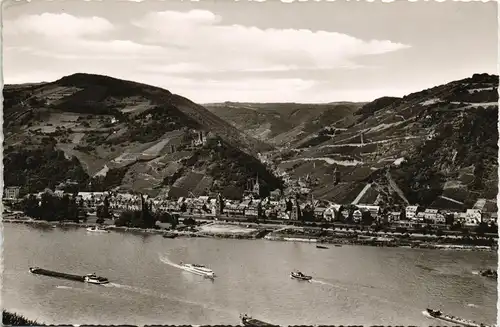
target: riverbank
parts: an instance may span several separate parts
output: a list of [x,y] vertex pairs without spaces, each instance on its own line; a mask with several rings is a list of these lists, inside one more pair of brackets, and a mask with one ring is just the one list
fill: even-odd
[[[484,251],[497,251],[497,240],[479,239],[470,239],[455,237],[428,235],[413,235],[397,233],[383,234],[366,231],[362,232],[344,231],[329,229],[321,229],[305,227],[283,227],[249,224],[245,225],[222,222],[206,222],[195,226],[186,226],[180,227],[187,230],[160,228],[145,229],[120,226],[115,226],[108,223],[106,229],[112,231],[159,235],[163,235],[167,232],[178,237],[204,237],[209,238],[256,239],[262,238],[273,241],[300,242],[339,245],[355,245],[385,247],[395,247],[418,248],[445,250]],[[8,223],[27,224],[50,228],[86,228],[97,225],[96,223],[56,222],[43,221],[31,219],[12,219],[4,218],[1,222]],[[467,244],[474,241],[478,244]],[[489,242],[494,245],[485,244]]]
[[[105,227],[106,230],[118,232],[129,232],[151,234],[162,235],[166,233],[173,234],[177,237],[199,237],[222,238],[251,239],[256,239],[267,229],[257,228],[251,228],[219,223],[209,223],[193,227],[194,230],[179,230],[162,228],[160,227],[147,229],[112,225],[108,224]],[[99,224],[89,222],[83,223],[78,223],[70,221],[64,222],[54,222],[30,219],[7,219],[3,218],[1,222],[7,223],[33,225],[50,228],[63,228],[67,227],[80,228],[86,228],[95,226]]]
[[306,228],[292,228],[285,228],[272,232],[265,236],[265,239],[275,241],[305,242],[323,244],[330,244],[339,246],[346,245],[356,245],[386,247],[394,247],[417,248],[447,250],[480,251],[488,251],[492,252],[497,250],[497,241],[483,238],[477,239],[464,238],[418,234],[413,235],[398,233],[389,233],[383,234],[367,231],[362,232],[358,231],[342,231],[330,229],[314,230]]

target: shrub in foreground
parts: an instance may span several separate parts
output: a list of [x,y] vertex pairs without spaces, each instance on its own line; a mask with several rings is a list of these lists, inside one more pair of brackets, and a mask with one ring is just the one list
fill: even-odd
[[20,315],[3,310],[2,321],[3,325],[10,326],[44,326],[44,324],[36,322],[37,321],[31,320],[30,320]]

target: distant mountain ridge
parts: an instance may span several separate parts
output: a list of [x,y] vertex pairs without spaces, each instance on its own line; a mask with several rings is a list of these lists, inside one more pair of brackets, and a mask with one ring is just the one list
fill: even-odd
[[[29,184],[33,190],[40,190],[69,178],[78,180],[82,185],[91,181],[95,187],[113,187],[155,194],[173,189],[182,196],[194,193],[202,194],[218,191],[224,192],[228,186],[231,194],[238,196],[242,192],[246,182],[260,172],[265,192],[280,186],[280,181],[270,173],[255,157],[258,153],[272,149],[272,147],[241,132],[203,107],[185,98],[160,88],[100,75],[78,73],[64,77],[54,82],[19,85],[6,85],[4,89],[5,175],[5,185]],[[213,147],[214,142],[231,153],[234,176],[217,175],[218,179],[212,176],[215,155],[219,150]],[[203,181],[187,183],[191,187],[174,189],[180,179],[190,179],[193,174],[203,174]],[[35,162],[42,162],[45,166],[34,168]],[[204,149],[210,149],[207,157],[203,157]]]

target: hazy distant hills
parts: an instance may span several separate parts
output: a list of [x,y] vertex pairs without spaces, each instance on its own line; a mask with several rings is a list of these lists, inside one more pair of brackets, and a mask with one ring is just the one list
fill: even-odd
[[326,104],[273,103],[246,103],[224,102],[226,103],[204,104],[206,108],[231,124],[240,130],[255,138],[279,147],[293,147],[302,141],[309,138],[326,126],[329,126],[342,120],[344,117],[349,116],[363,105],[363,103],[358,103],[342,102]]
[[39,191],[48,185],[52,186],[69,178],[79,181],[81,188],[91,182],[98,188],[117,187],[154,194],[169,191],[179,196],[198,195],[213,191],[220,191],[233,195],[241,193],[249,180],[259,174],[259,178],[265,189],[274,189],[281,184],[255,157],[257,153],[269,150],[270,146],[243,133],[206,109],[180,96],[159,88],[99,75],[75,74],[50,83],[15,85],[6,85],[4,91],[5,185],[29,185],[32,191]]
[[[497,158],[498,76],[477,74],[468,78],[407,95],[402,98],[381,98],[365,105],[351,115],[323,129],[317,136],[294,148],[277,153],[274,158],[281,168],[297,178],[309,175],[315,196],[343,203],[408,203],[450,208],[461,208],[464,204],[470,207],[477,198],[497,198]],[[334,186],[334,169],[340,171],[340,183]]]

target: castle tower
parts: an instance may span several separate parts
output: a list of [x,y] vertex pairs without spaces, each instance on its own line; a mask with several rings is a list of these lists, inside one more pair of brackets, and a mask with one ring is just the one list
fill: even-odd
[[340,183],[341,179],[341,175],[337,165],[335,165],[335,168],[333,172],[333,181],[334,185],[338,185],[336,184]]

